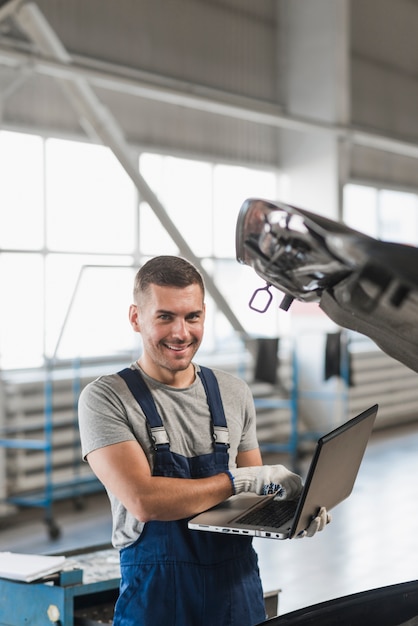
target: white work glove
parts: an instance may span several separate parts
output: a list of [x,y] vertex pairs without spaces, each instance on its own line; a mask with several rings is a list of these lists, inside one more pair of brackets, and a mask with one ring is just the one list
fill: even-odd
[[312,520],[307,529],[306,529],[297,534],[295,538],[313,537],[318,531],[322,531],[325,527],[325,526],[331,522],[332,518],[330,513],[328,513],[325,507],[321,507],[319,511],[317,516]]
[[259,495],[267,495],[274,494],[281,499],[291,499],[297,497],[301,491],[302,487],[302,481],[300,476],[290,471],[282,465],[268,465],[264,466],[256,466],[231,469],[228,473],[232,481],[235,495],[242,492],[253,492]]

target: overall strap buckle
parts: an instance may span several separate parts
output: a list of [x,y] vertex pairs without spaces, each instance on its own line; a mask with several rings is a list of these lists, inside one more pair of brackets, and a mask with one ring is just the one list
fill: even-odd
[[229,432],[227,428],[218,426],[215,426],[213,430],[213,439],[216,444],[222,444],[226,446],[228,448],[230,447],[229,438]]
[[167,445],[170,443],[166,429],[162,426],[158,426],[156,427],[149,427],[149,433],[152,443],[153,441],[153,446],[154,450],[158,450],[158,446]]

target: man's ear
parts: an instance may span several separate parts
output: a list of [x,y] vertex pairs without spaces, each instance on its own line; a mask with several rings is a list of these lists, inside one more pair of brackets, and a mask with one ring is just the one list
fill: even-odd
[[138,308],[136,304],[131,304],[129,308],[129,320],[134,331],[136,332],[140,332],[139,319],[138,312]]

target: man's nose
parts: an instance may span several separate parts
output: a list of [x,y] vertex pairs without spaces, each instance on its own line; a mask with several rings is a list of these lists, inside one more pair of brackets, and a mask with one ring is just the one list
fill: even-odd
[[187,322],[185,319],[181,318],[176,318],[173,323],[172,330],[173,334],[181,338],[186,337],[188,334]]

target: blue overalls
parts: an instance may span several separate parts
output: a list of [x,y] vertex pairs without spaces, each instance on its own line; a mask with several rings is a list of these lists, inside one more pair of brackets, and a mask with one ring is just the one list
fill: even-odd
[[[115,607],[114,626],[253,626],[264,621],[266,616],[256,554],[249,537],[223,535],[215,533],[190,530],[187,525],[188,519],[167,522],[153,521],[146,523],[138,540],[120,551],[121,579],[120,594]],[[150,391],[138,371],[127,368],[119,372],[143,409],[154,445],[155,457],[153,475],[172,477],[195,478],[209,477],[228,469],[227,426],[218,384],[211,370],[202,367],[199,374],[205,389],[214,429],[214,448],[211,453],[190,458],[171,452],[167,436]]]

